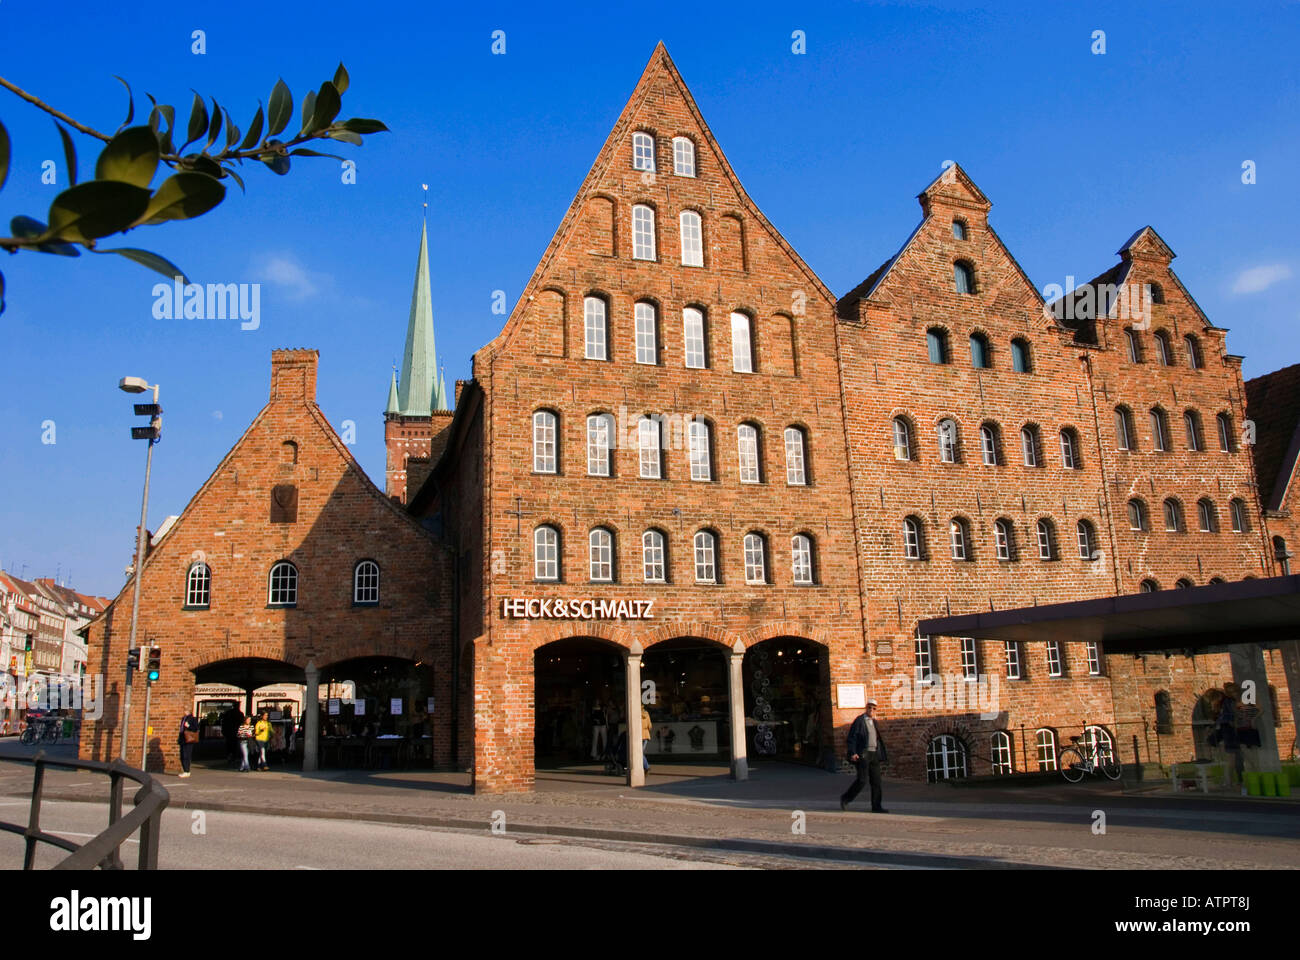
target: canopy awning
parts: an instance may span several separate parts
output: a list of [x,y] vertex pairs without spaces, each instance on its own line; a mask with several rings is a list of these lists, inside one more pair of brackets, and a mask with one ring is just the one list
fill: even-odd
[[1300,575],[1253,579],[1189,588],[1118,596],[965,615],[933,618],[919,622],[918,630],[921,635],[940,635],[1027,642],[1064,641],[1095,641],[1104,644],[1107,653],[1174,651],[1220,652],[1231,644],[1256,643],[1268,647],[1300,638]]

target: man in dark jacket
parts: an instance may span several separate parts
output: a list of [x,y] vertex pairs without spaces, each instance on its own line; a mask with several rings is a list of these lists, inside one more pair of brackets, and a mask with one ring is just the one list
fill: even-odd
[[238,731],[244,720],[244,716],[237,706],[233,704],[221,715],[221,727],[226,746],[228,762],[236,759],[239,753],[238,740]]
[[840,799],[840,806],[843,811],[856,797],[869,782],[871,790],[871,812],[884,813],[889,812],[882,807],[881,763],[887,761],[886,747],[873,713],[878,701],[874,699],[868,699],[864,713],[857,717],[850,728],[847,744],[848,759],[857,767],[857,777]]

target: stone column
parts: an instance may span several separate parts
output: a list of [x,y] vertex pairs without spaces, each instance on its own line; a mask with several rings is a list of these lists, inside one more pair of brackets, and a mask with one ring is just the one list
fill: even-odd
[[318,701],[319,671],[313,660],[308,661],[305,671],[305,691],[303,709],[305,713],[303,768],[304,773],[318,770],[319,730],[319,706]]
[[629,787],[640,787],[645,785],[645,772],[643,766],[643,752],[642,739],[649,736],[649,731],[642,731],[641,714],[641,680],[642,646],[635,640],[625,659],[625,682],[626,690],[625,703],[628,764],[626,782]]
[[748,774],[744,704],[743,673],[742,669],[745,647],[738,640],[729,656],[729,680],[728,689],[731,735],[731,774],[733,779],[738,781],[747,780]]
[[1244,702],[1248,696],[1248,684],[1254,683],[1254,705],[1258,711],[1254,722],[1261,739],[1260,747],[1241,747],[1244,769],[1248,771],[1280,771],[1280,765],[1274,720],[1276,706],[1272,702],[1262,649],[1258,644],[1234,644],[1229,646],[1229,654],[1234,683],[1238,689],[1240,700],[1238,711],[1249,704]]

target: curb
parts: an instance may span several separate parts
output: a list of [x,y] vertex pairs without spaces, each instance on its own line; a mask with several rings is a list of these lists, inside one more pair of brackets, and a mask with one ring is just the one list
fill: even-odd
[[[542,824],[517,824],[510,827],[507,837],[513,834],[555,836],[764,854],[804,859],[850,861],[901,867],[922,867],[934,869],[1023,869],[1046,870],[1076,869],[987,858],[875,850],[860,848],[797,844],[742,838],[708,838],[595,828]],[[291,808],[272,808],[242,803],[178,801],[173,798],[167,809],[189,809],[299,818],[414,825],[438,828],[483,831],[484,821],[405,814],[387,814],[376,812],[308,811]],[[45,799],[69,802],[98,802],[76,794],[47,792]]]

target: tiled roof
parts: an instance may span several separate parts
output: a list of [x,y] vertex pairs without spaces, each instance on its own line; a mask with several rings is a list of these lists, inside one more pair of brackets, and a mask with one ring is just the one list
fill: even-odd
[[1300,363],[1273,372],[1246,382],[1247,415],[1255,424],[1254,458],[1261,496],[1266,509],[1274,510],[1281,509],[1300,449]]

